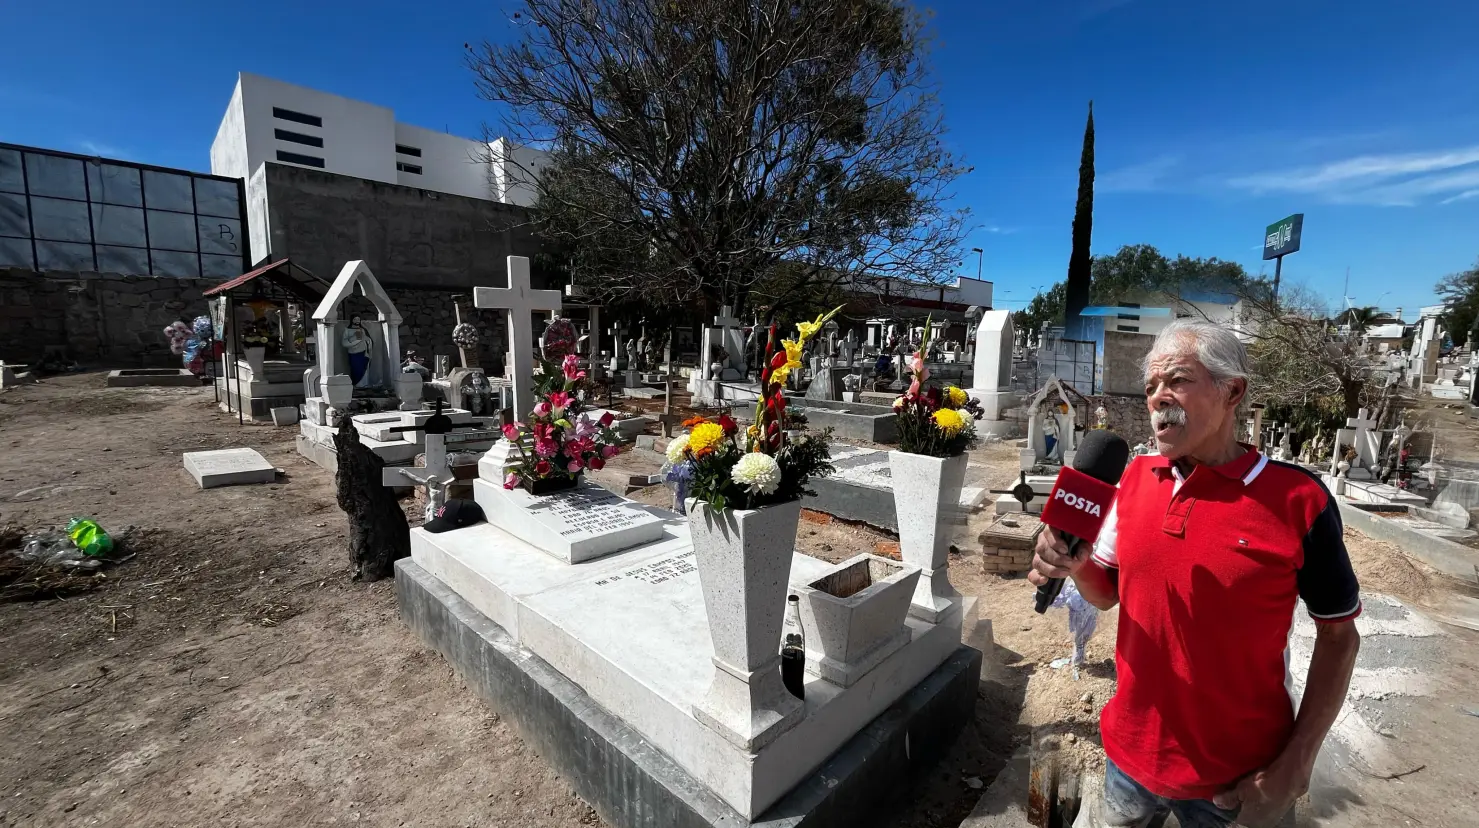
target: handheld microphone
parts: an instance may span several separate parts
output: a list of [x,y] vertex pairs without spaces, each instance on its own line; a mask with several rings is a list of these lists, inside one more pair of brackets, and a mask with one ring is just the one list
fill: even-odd
[[[1107,430],[1090,430],[1079,445],[1073,466],[1061,470],[1041,514],[1042,523],[1063,533],[1071,555],[1076,555],[1076,547],[1082,541],[1093,542],[1097,537],[1111,506],[1129,457],[1129,446],[1122,437]],[[1064,579],[1054,578],[1037,588],[1035,607],[1036,613],[1043,614],[1060,593]]]

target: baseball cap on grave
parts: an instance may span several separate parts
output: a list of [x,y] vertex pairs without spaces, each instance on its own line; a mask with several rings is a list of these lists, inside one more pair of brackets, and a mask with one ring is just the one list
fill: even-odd
[[433,533],[440,533],[473,525],[485,521],[484,512],[475,501],[463,499],[455,499],[447,502],[438,512],[435,518],[422,527],[427,531]]

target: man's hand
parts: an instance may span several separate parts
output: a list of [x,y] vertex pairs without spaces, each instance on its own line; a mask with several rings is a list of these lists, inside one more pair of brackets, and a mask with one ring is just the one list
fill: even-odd
[[1308,790],[1311,770],[1302,766],[1295,768],[1282,757],[1268,766],[1243,778],[1235,787],[1214,796],[1212,801],[1219,809],[1232,810],[1242,806],[1236,824],[1252,828],[1272,828],[1278,825],[1293,806],[1296,800]]
[[1036,586],[1041,586],[1052,578],[1071,578],[1088,560],[1088,554],[1082,554],[1076,557],[1070,555],[1067,543],[1057,531],[1047,527],[1037,535],[1033,565],[1027,576],[1029,581]]

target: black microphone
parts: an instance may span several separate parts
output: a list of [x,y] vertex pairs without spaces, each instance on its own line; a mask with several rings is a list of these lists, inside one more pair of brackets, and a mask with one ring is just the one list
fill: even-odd
[[[1088,431],[1078,448],[1072,467],[1061,471],[1041,515],[1044,525],[1062,533],[1071,556],[1076,556],[1076,548],[1082,539],[1095,540],[1108,513],[1118,484],[1129,459],[1129,446],[1123,438],[1111,431],[1102,429]],[[1054,577],[1037,589],[1035,607],[1036,613],[1043,614],[1061,592],[1063,579]]]

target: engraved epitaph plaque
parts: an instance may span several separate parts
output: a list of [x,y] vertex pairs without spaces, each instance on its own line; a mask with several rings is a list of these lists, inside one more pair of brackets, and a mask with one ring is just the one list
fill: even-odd
[[480,479],[474,483],[474,496],[491,523],[548,554],[572,564],[590,560],[662,539],[664,521],[641,505],[585,481],[573,489],[539,496],[532,495],[522,489],[507,490],[489,481]]

